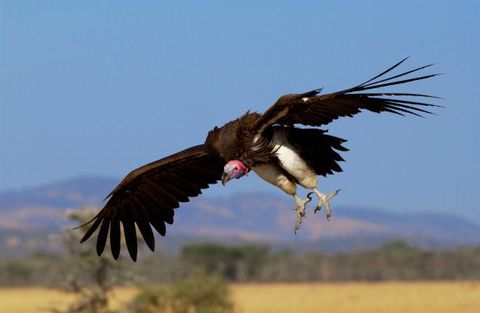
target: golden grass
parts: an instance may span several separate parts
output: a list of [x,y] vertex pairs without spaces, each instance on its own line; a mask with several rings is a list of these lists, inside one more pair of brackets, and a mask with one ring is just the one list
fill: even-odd
[[[341,313],[345,312],[354,313],[401,313],[425,312],[448,313],[475,313],[480,312],[480,282],[394,282],[390,283],[324,283],[302,284],[241,284],[232,286],[233,298],[239,313],[313,313],[322,312]],[[33,313],[48,312],[48,308],[54,307],[61,308],[74,298],[58,291],[41,288],[0,288],[0,313]],[[122,288],[115,291],[112,297],[112,307],[119,308],[136,294],[135,288]]]
[[321,312],[344,313],[401,313],[425,312],[448,313],[456,312],[463,313],[469,313],[480,312],[480,283],[460,282],[408,282],[404,283],[346,283],[294,284],[240,285],[233,288],[235,302],[242,313],[268,313],[272,312],[283,313],[316,313]]
[[[26,288],[0,288],[0,313],[48,313],[50,308],[55,308],[59,309],[66,308],[69,303],[75,298],[70,294],[51,289],[32,287],[28,287]],[[120,308],[136,294],[137,289],[133,288],[120,288],[113,292],[111,302],[111,308]]]

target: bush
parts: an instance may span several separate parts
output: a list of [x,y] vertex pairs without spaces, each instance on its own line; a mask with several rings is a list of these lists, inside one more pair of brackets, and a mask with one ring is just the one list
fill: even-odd
[[203,270],[196,270],[190,277],[185,280],[173,284],[171,292],[172,309],[174,313],[226,313],[233,312],[233,303],[230,298],[230,290],[226,281],[221,278],[218,274],[206,275]]
[[141,290],[133,299],[127,306],[127,312],[134,313],[157,313],[167,312],[168,302],[169,297],[168,292],[165,288],[159,287],[149,286],[141,289]]
[[196,270],[192,275],[185,279],[171,284],[168,288],[154,287],[149,287],[143,288],[140,292],[129,304],[127,308],[129,313],[151,313],[156,312],[160,313],[164,312],[179,313],[229,313],[234,312],[234,308],[230,293],[228,283],[217,274],[208,275],[202,270]]

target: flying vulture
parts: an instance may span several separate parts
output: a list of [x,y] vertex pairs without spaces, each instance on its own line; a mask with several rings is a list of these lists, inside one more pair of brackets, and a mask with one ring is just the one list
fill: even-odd
[[[93,219],[81,242],[85,241],[99,228],[96,249],[99,256],[103,253],[109,233],[111,251],[114,258],[118,259],[121,248],[121,223],[123,228],[126,245],[132,259],[137,260],[137,227],[149,249],[154,250],[154,236],[151,226],[164,237],[167,223],[172,224],[174,220],[174,209],[178,208],[180,202],[188,202],[189,198],[197,196],[210,185],[221,181],[223,185],[233,179],[238,179],[252,171],[269,183],[275,185],[294,199],[296,215],[295,232],[299,229],[305,213],[306,204],[310,201],[313,193],[319,198],[315,212],[324,206],[327,218],[331,216],[330,199],[338,194],[339,190],[329,193],[321,193],[317,186],[317,175],[325,175],[343,171],[337,162],[344,161],[338,152],[348,150],[342,145],[346,140],[327,134],[326,130],[315,128],[325,125],[341,117],[352,117],[363,110],[379,113],[388,112],[400,115],[410,114],[419,116],[423,113],[431,113],[427,109],[438,105],[418,101],[421,98],[438,98],[423,94],[396,92],[380,92],[380,88],[423,80],[439,74],[432,74],[420,76],[411,75],[432,65],[423,66],[398,74],[389,74],[407,59],[404,59],[368,81],[351,88],[328,94],[320,94],[321,88],[303,93],[282,95],[265,113],[248,112],[242,116],[220,127],[214,127],[208,134],[204,143],[187,149],[145,165],[130,172],[107,197],[108,201]],[[297,185],[312,190],[303,201],[297,193]],[[296,125],[312,126],[297,129]]]

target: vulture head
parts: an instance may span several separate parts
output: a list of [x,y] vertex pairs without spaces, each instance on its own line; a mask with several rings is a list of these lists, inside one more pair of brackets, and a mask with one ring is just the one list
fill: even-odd
[[229,181],[232,179],[237,179],[247,174],[249,170],[241,161],[237,160],[230,160],[224,167],[224,171],[222,177],[222,184],[224,185]]

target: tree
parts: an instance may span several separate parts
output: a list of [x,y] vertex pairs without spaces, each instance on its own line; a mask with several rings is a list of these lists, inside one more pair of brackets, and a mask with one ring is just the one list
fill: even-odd
[[[63,233],[63,240],[64,252],[62,266],[59,270],[62,271],[65,278],[64,284],[58,287],[66,291],[74,293],[77,296],[75,301],[65,310],[61,310],[54,308],[50,309],[53,313],[111,313],[116,312],[109,309],[109,295],[115,283],[124,272],[120,263],[115,261],[108,257],[98,257],[95,252],[95,248],[92,242],[79,245],[79,241],[82,235],[81,231],[73,231],[69,229]],[[80,210],[76,210],[67,214],[70,219],[81,225],[90,219],[93,215],[93,210],[88,208]]]
[[230,246],[212,243],[198,243],[185,246],[181,252],[182,259],[193,265],[204,269],[208,274],[213,273],[217,273],[230,280],[235,281],[255,280],[259,275],[268,258],[269,250],[268,246],[257,245]]

